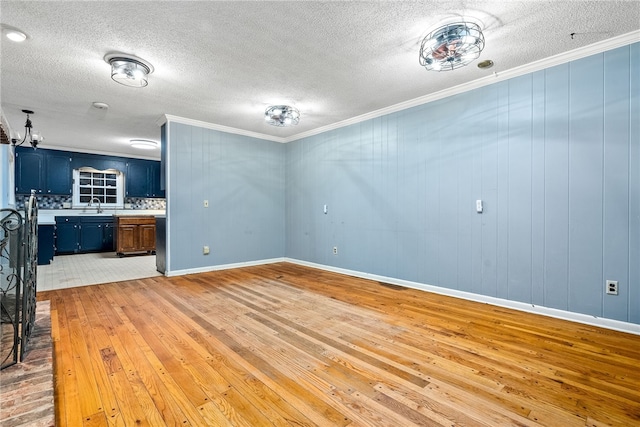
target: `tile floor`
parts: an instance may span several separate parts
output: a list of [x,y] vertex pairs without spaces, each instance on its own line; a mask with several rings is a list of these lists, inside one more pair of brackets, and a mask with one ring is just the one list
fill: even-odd
[[37,271],[37,291],[43,291],[103,283],[144,278],[163,275],[156,271],[156,255],[131,255],[120,258],[113,252],[66,255],[56,255],[50,265],[39,265]]

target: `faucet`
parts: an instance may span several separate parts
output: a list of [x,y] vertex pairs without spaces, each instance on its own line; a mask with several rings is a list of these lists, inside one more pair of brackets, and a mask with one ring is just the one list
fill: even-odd
[[96,200],[98,204],[97,208],[97,212],[98,214],[102,212],[100,200],[98,197],[92,197],[87,206],[88,207],[90,207],[93,201]]

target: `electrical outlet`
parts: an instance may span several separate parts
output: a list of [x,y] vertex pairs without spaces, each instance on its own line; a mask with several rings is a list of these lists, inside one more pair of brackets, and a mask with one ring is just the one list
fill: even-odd
[[333,249],[333,254],[336,255],[338,254],[338,250],[337,246],[334,246]]
[[606,294],[613,295],[618,295],[618,281],[612,280],[606,280]]
[[209,246],[203,246],[203,253],[204,255],[208,255],[210,253],[210,249]]

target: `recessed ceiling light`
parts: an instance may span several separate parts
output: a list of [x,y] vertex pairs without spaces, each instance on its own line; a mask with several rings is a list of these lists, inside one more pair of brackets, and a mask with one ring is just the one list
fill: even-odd
[[130,145],[135,148],[141,149],[145,149],[149,150],[158,148],[159,146],[160,145],[156,142],[151,140],[137,139],[134,139],[130,140]]
[[28,36],[24,33],[18,30],[14,29],[11,30],[7,30],[5,33],[6,37],[10,40],[16,42],[22,42],[26,40]]

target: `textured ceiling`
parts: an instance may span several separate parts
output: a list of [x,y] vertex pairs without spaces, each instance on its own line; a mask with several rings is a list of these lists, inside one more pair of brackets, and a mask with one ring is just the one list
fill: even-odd
[[[157,121],[163,113],[282,138],[289,138],[370,112],[427,95],[555,55],[640,29],[640,1],[463,1],[319,2],[107,1],[0,1],[0,18],[3,28],[16,27],[28,34],[28,40],[20,44],[1,39],[1,108],[11,127],[22,132],[25,118],[20,109],[34,109],[33,124],[45,135],[44,147],[159,157],[159,152],[149,153],[128,148],[129,138],[160,139]],[[417,64],[420,39],[441,23],[461,18],[471,19],[482,26],[487,44],[479,60],[492,59],[496,65],[490,70],[479,70],[474,64],[451,72],[428,72]],[[129,88],[110,80],[110,67],[102,58],[112,51],[137,55],[155,66],[146,88]],[[295,105],[301,112],[300,125],[288,128],[269,127],[262,118],[266,106],[280,103]],[[109,110],[97,110],[90,106],[95,101],[109,103]]]

